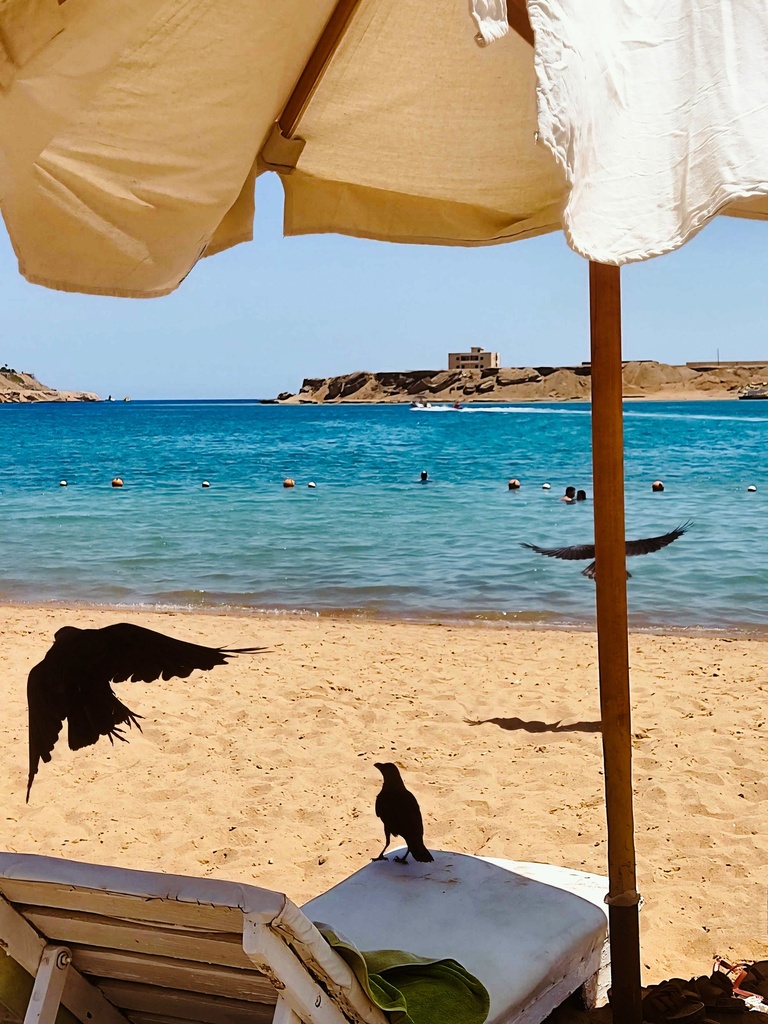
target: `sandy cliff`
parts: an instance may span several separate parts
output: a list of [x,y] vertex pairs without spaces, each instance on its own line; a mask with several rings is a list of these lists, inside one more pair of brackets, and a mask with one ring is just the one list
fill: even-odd
[[60,391],[49,387],[39,382],[31,374],[17,371],[5,366],[0,371],[0,403],[37,402],[100,401],[99,396],[93,393],[84,392]]
[[[298,394],[282,393],[277,399],[282,403],[375,402],[410,402],[417,397],[439,402],[589,400],[591,392],[591,370],[589,364],[576,367],[555,367],[549,366],[476,370],[432,370],[374,373],[364,371],[328,378],[306,378]],[[674,366],[653,361],[626,362],[624,369],[624,397],[677,399],[706,397],[721,398],[736,397],[743,387],[768,380],[768,365],[727,365],[696,368],[689,366]]]

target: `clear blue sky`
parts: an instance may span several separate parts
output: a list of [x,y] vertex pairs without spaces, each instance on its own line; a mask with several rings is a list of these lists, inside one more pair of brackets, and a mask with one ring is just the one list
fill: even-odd
[[[561,234],[482,249],[401,246],[333,236],[287,239],[281,236],[282,190],[273,174],[258,180],[255,241],[201,262],[173,296],[148,300],[115,299],[59,293],[28,284],[17,273],[15,258],[4,230],[0,244],[0,304],[3,326],[0,358],[55,387],[137,398],[271,397],[281,390],[297,391],[304,376],[324,376],[361,369],[392,370],[445,367],[447,351],[476,344],[500,351],[503,365],[575,363],[588,358],[587,264],[568,249]],[[625,357],[678,362],[699,358],[744,359],[768,358],[768,224],[719,218],[681,251],[623,270]]]

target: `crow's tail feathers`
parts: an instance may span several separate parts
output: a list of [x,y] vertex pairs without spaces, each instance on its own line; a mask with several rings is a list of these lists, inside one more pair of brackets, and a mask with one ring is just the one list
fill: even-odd
[[225,657],[225,658],[240,655],[261,653],[262,652],[272,650],[268,647],[249,647],[247,648],[222,648],[218,649],[218,653]]
[[[595,570],[596,563],[593,561],[586,569],[582,570],[581,574],[586,577],[595,581],[596,577],[596,568]],[[632,578],[632,574],[627,570],[626,574],[626,578],[628,579]]]
[[423,863],[432,862],[434,859],[431,853],[430,853],[422,842],[415,846],[409,844],[409,851],[414,860]]
[[[25,802],[29,804],[30,793],[33,782],[38,770],[40,758],[35,754],[30,753],[30,760],[26,793],[26,798]],[[47,759],[50,760],[50,755]]]

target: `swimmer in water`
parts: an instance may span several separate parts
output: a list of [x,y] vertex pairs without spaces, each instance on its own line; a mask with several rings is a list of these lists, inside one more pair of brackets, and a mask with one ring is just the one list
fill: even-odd
[[426,470],[422,470],[420,476],[420,482],[424,484],[429,482],[428,477],[428,473]]
[[576,494],[576,501],[585,501],[587,497],[585,490],[578,490]]
[[567,486],[565,492],[565,493],[560,500],[566,503],[570,504],[575,503],[576,497],[576,489],[572,486]]

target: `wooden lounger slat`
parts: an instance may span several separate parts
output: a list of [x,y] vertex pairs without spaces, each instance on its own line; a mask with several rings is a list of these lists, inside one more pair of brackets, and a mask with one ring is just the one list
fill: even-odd
[[110,949],[149,953],[174,958],[253,970],[253,964],[243,952],[241,937],[155,928],[147,929],[132,923],[83,913],[46,908],[22,907],[21,911],[26,919],[50,941],[86,946],[101,946]]
[[163,1014],[186,1021],[207,1024],[270,1024],[274,1013],[274,1006],[262,1006],[244,1001],[199,994],[147,985],[106,979],[97,979],[96,983],[112,1003],[129,1014],[133,1010]]
[[239,910],[227,907],[216,907],[157,899],[143,899],[139,897],[81,889],[56,884],[2,879],[1,890],[12,903],[83,911],[104,916],[138,921],[149,925],[156,924],[204,931],[242,933],[242,914]]
[[130,1011],[130,1018],[131,1024],[187,1024],[187,1022],[181,1018],[168,1016],[163,1014],[147,1013],[140,1011]]
[[95,976],[139,983],[144,982],[162,987],[181,989],[197,993],[255,1000],[268,1004],[275,1004],[276,992],[270,982],[260,972],[209,965],[203,967],[189,964],[169,957],[73,946],[73,961],[78,969],[87,976]]

